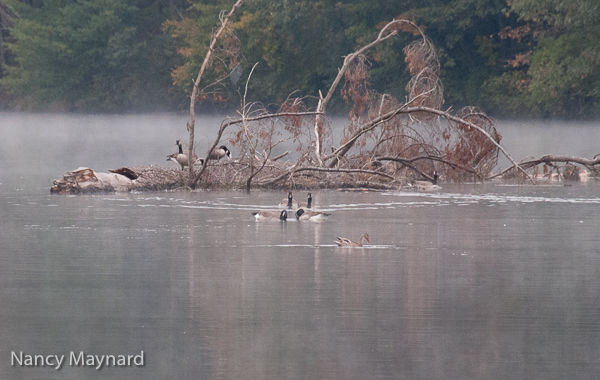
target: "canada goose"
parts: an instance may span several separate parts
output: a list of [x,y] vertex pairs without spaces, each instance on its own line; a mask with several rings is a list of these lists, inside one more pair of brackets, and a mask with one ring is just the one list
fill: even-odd
[[312,198],[311,193],[308,193],[307,197],[307,201],[306,205],[303,203],[299,203],[299,208],[306,208],[310,209],[312,204]]
[[219,160],[225,156],[226,156],[231,159],[231,153],[225,145],[223,145],[218,148],[213,149],[209,155],[208,159],[215,160]]
[[131,180],[134,180],[138,178],[138,175],[132,170],[126,167],[121,167],[123,168],[115,169],[109,169],[109,172],[123,175]]
[[287,212],[286,210],[280,211],[282,212],[276,211],[272,211],[262,210],[264,211],[255,212],[251,214],[255,216],[256,221],[279,221],[277,220],[286,221],[287,219]]
[[438,175],[437,171],[434,171],[433,180],[434,181],[414,181],[412,185],[418,190],[423,191],[430,191],[437,190],[441,189],[441,187],[437,185]]
[[337,237],[337,239],[335,242],[338,246],[351,247],[361,247],[363,246],[363,242],[365,239],[370,243],[369,237],[367,233],[363,233],[363,234],[360,238],[360,242],[358,243],[348,239],[347,238]]
[[296,202],[293,198],[293,193],[290,191],[288,195],[287,199],[283,199],[279,205],[280,210],[281,209],[291,209],[295,210],[298,209],[298,202]]
[[317,222],[325,220],[331,215],[330,213],[310,211],[311,210],[304,210],[303,208],[299,208],[296,212],[296,219],[300,221],[310,221]]
[[[176,140],[176,145],[177,145],[179,149],[178,153],[170,154],[172,155],[167,156],[167,161],[174,161],[180,164],[182,169],[183,170],[185,166],[189,166],[189,162],[187,152],[185,154],[183,151],[182,144],[180,140]],[[204,160],[202,159],[199,160],[196,154],[194,153],[193,152],[192,159],[194,163],[198,161],[202,164],[204,163]]]

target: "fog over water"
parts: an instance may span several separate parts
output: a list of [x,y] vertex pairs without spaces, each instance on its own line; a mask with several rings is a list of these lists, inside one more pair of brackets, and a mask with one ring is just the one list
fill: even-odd
[[[190,117],[186,114],[116,115],[90,115],[15,113],[0,113],[0,132],[2,136],[0,155],[0,177],[17,176],[15,184],[23,183],[23,189],[43,187],[69,170],[84,166],[101,171],[124,166],[147,165],[174,165],[163,160],[167,155],[176,151],[175,139],[187,141],[188,137],[185,125]],[[545,154],[565,154],[591,158],[599,152],[597,143],[600,139],[600,122],[532,121],[513,121],[499,120],[496,127],[503,137],[501,143],[513,158],[518,161],[529,156],[538,157]],[[219,116],[202,116],[197,119],[196,139],[199,144],[196,153],[203,152],[210,146],[223,118]],[[341,117],[333,120],[334,146],[338,145],[343,127],[348,120]],[[499,167],[506,168],[510,162],[500,154]]]
[[[52,180],[81,165],[100,170],[137,165],[170,165],[165,156],[176,151],[175,139],[186,139],[186,115],[146,115],[108,116],[0,113],[0,379],[545,379],[597,379],[600,368],[600,185],[595,181],[565,185],[522,186],[500,183],[472,184],[443,184],[439,192],[421,193],[404,190],[379,192],[312,191],[317,207],[333,215],[322,223],[288,222],[258,223],[250,212],[275,209],[286,193],[277,191],[203,191],[71,196],[49,195]],[[599,152],[600,122],[524,122],[500,120],[497,125],[503,145],[515,160],[546,154],[564,154],[591,158]],[[75,365],[69,361],[71,352],[93,355],[138,355],[144,351],[145,366]],[[11,354],[66,355],[60,371],[48,365],[27,366],[11,363]],[[212,142],[221,117],[198,117],[198,152],[205,151]],[[356,240],[366,231],[372,243],[357,249],[339,248],[333,243],[338,235]],[[304,201],[307,191],[294,191],[296,199]],[[336,132],[343,119],[335,120]]]

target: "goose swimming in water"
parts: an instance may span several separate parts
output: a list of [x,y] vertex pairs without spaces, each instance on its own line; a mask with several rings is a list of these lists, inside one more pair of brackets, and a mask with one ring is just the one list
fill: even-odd
[[310,191],[307,196],[307,202],[306,204],[302,203],[299,203],[299,208],[306,208],[310,209],[312,204],[312,197]]
[[326,220],[331,214],[330,213],[322,212],[317,212],[309,210],[304,210],[303,208],[299,208],[296,212],[296,219],[300,221],[307,221],[318,222]]
[[438,174],[437,171],[434,171],[433,180],[431,181],[414,181],[412,185],[413,186],[418,190],[423,191],[432,191],[441,189],[441,187],[437,185],[438,178]]
[[338,237],[336,241],[335,242],[338,246],[349,247],[362,247],[363,245],[364,240],[365,240],[370,243],[369,236],[367,233],[363,233],[363,234],[360,238],[360,242],[355,242],[346,238]]
[[297,210],[298,208],[298,202],[293,199],[293,193],[290,191],[288,195],[287,199],[283,199],[279,205],[280,210],[281,209],[288,209]]
[[[180,150],[178,152],[167,156],[167,161],[174,161],[180,164],[183,171],[185,166],[189,166],[188,154],[183,152],[182,144],[180,140],[176,140],[176,144]],[[192,159],[194,163],[199,161],[202,165],[204,163],[204,159],[198,159],[197,155],[193,152]]]
[[280,212],[278,211],[274,211],[262,210],[264,211],[255,212],[251,214],[255,216],[256,221],[286,221],[287,219],[287,212],[288,211],[284,210]]

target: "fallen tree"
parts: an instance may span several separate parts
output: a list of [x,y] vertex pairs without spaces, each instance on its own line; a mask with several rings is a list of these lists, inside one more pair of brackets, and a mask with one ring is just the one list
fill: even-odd
[[[500,143],[502,137],[496,129],[494,120],[475,107],[465,107],[455,112],[450,109],[443,110],[443,87],[439,77],[440,65],[434,47],[419,27],[410,21],[399,19],[385,24],[374,40],[346,57],[325,97],[319,92],[317,105],[312,108],[306,104],[309,98],[292,94],[273,114],[258,102],[246,102],[247,90],[252,71],[248,77],[237,118],[224,119],[211,146],[201,164],[189,166],[186,180],[180,174],[166,177],[161,168],[153,167],[138,178],[120,188],[155,190],[182,188],[260,188],[314,188],[353,187],[396,188],[416,179],[433,180],[434,172],[446,181],[483,181],[501,178],[515,178],[535,184],[540,165],[544,165],[544,173],[550,169],[562,171],[562,179],[578,179],[573,164],[585,166],[593,176],[597,174],[600,157],[591,159],[550,155],[517,163]],[[378,45],[391,40],[401,32],[410,33],[418,38],[403,49],[408,69],[412,76],[406,88],[407,96],[403,103],[390,94],[378,94],[370,85],[367,53]],[[204,72],[210,67],[212,55],[218,50],[224,54],[218,61],[237,65],[238,48],[216,48],[221,35],[226,34],[228,41],[237,40],[227,26],[236,9],[242,5],[242,0],[238,0],[228,13],[222,13],[219,27],[212,36],[207,53],[193,88],[190,105],[189,140],[188,157],[193,157],[195,129],[195,101],[205,96],[200,86]],[[327,105],[342,83],[341,94],[351,107],[348,124],[344,128],[342,140],[337,148],[333,146],[331,124],[327,115]],[[105,187],[97,176],[75,175],[70,171],[63,179],[65,189],[90,189],[94,188],[115,189],[110,179]],[[224,162],[209,160],[210,152],[225,141],[238,150],[235,159]],[[291,143],[296,147],[295,158],[284,162],[281,158],[288,155],[289,151],[272,159],[276,147],[283,143]],[[512,163],[511,167],[494,174],[500,152]],[[156,185],[139,179],[149,178],[152,170],[156,171]],[[86,179],[87,186],[81,186],[80,179]],[[141,169],[129,168],[136,173]]]
[[[513,165],[503,173],[516,173],[535,184],[534,175],[526,170],[537,165],[532,163],[518,164],[500,143],[501,136],[496,130],[494,120],[474,107],[465,107],[453,113],[450,109],[444,110],[443,86],[439,78],[440,65],[433,45],[418,26],[409,20],[395,19],[382,26],[376,38],[345,57],[343,63],[325,96],[319,90],[317,107],[312,111],[305,105],[304,98],[288,98],[277,113],[271,114],[257,103],[246,104],[247,81],[240,112],[240,119],[223,123],[209,152],[220,143],[226,128],[238,125],[238,129],[230,133],[230,143],[239,148],[239,166],[250,168],[244,185],[249,192],[253,182],[257,186],[298,186],[303,175],[330,183],[335,175],[345,178],[349,175],[364,176],[381,183],[404,183],[411,179],[421,177],[431,180],[435,171],[447,180],[462,181],[476,180],[481,181],[502,177],[502,173],[492,174],[501,152]],[[405,102],[400,102],[390,94],[379,94],[368,84],[369,70],[367,52],[394,38],[401,32],[410,33],[418,38],[403,49],[407,65],[412,77],[406,88],[408,95]],[[324,146],[332,135],[326,112],[327,105],[342,83],[341,95],[352,106],[349,115],[350,123],[344,128],[344,138],[339,147],[331,149],[333,153],[323,156]],[[220,26],[211,38],[210,46],[192,92],[190,111],[190,155],[193,142],[194,103],[198,96],[199,84],[218,39],[223,31],[232,34],[227,25],[235,10],[242,5],[242,0],[238,0],[227,14],[223,13],[220,19]],[[260,179],[256,177],[269,163],[273,148],[285,141],[295,141],[299,159],[281,168],[283,172]],[[205,158],[201,171],[196,173],[190,168],[190,187],[195,188],[206,171],[208,162]],[[237,63],[238,49],[222,49],[230,61]],[[201,184],[206,187],[212,183],[207,177]],[[238,181],[230,187],[242,187]],[[595,165],[587,165],[593,173]]]

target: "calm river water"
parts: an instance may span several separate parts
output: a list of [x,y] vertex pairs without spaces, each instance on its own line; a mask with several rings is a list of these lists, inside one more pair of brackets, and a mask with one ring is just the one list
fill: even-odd
[[[274,208],[285,196],[285,192],[170,192],[93,196],[50,196],[51,180],[80,165],[99,170],[137,164],[167,164],[163,159],[175,149],[174,140],[185,136],[185,116],[161,115],[131,116],[87,116],[0,114],[0,287],[0,379],[552,379],[597,379],[600,369],[600,185],[594,181],[567,186],[455,185],[442,183],[442,189],[436,193],[312,191],[318,207],[333,214],[326,222],[256,223],[252,211]],[[567,125],[554,140],[549,132],[558,125],[533,124],[526,128],[515,122],[500,124],[506,148],[518,160],[529,154],[539,155],[539,139],[546,139],[551,148],[543,152],[591,156],[600,131],[600,125]],[[143,350],[144,366],[98,366],[94,355],[140,355]],[[338,235],[357,240],[366,231],[372,244],[358,249],[340,249],[333,243]],[[42,355],[51,364],[21,365],[14,360],[17,355]],[[221,119],[206,118],[206,141]],[[81,353],[92,358],[88,365],[77,365],[70,360]],[[65,356],[60,370],[50,355]],[[296,198],[304,200],[306,191],[295,191]],[[552,143],[567,152],[552,150]]]

